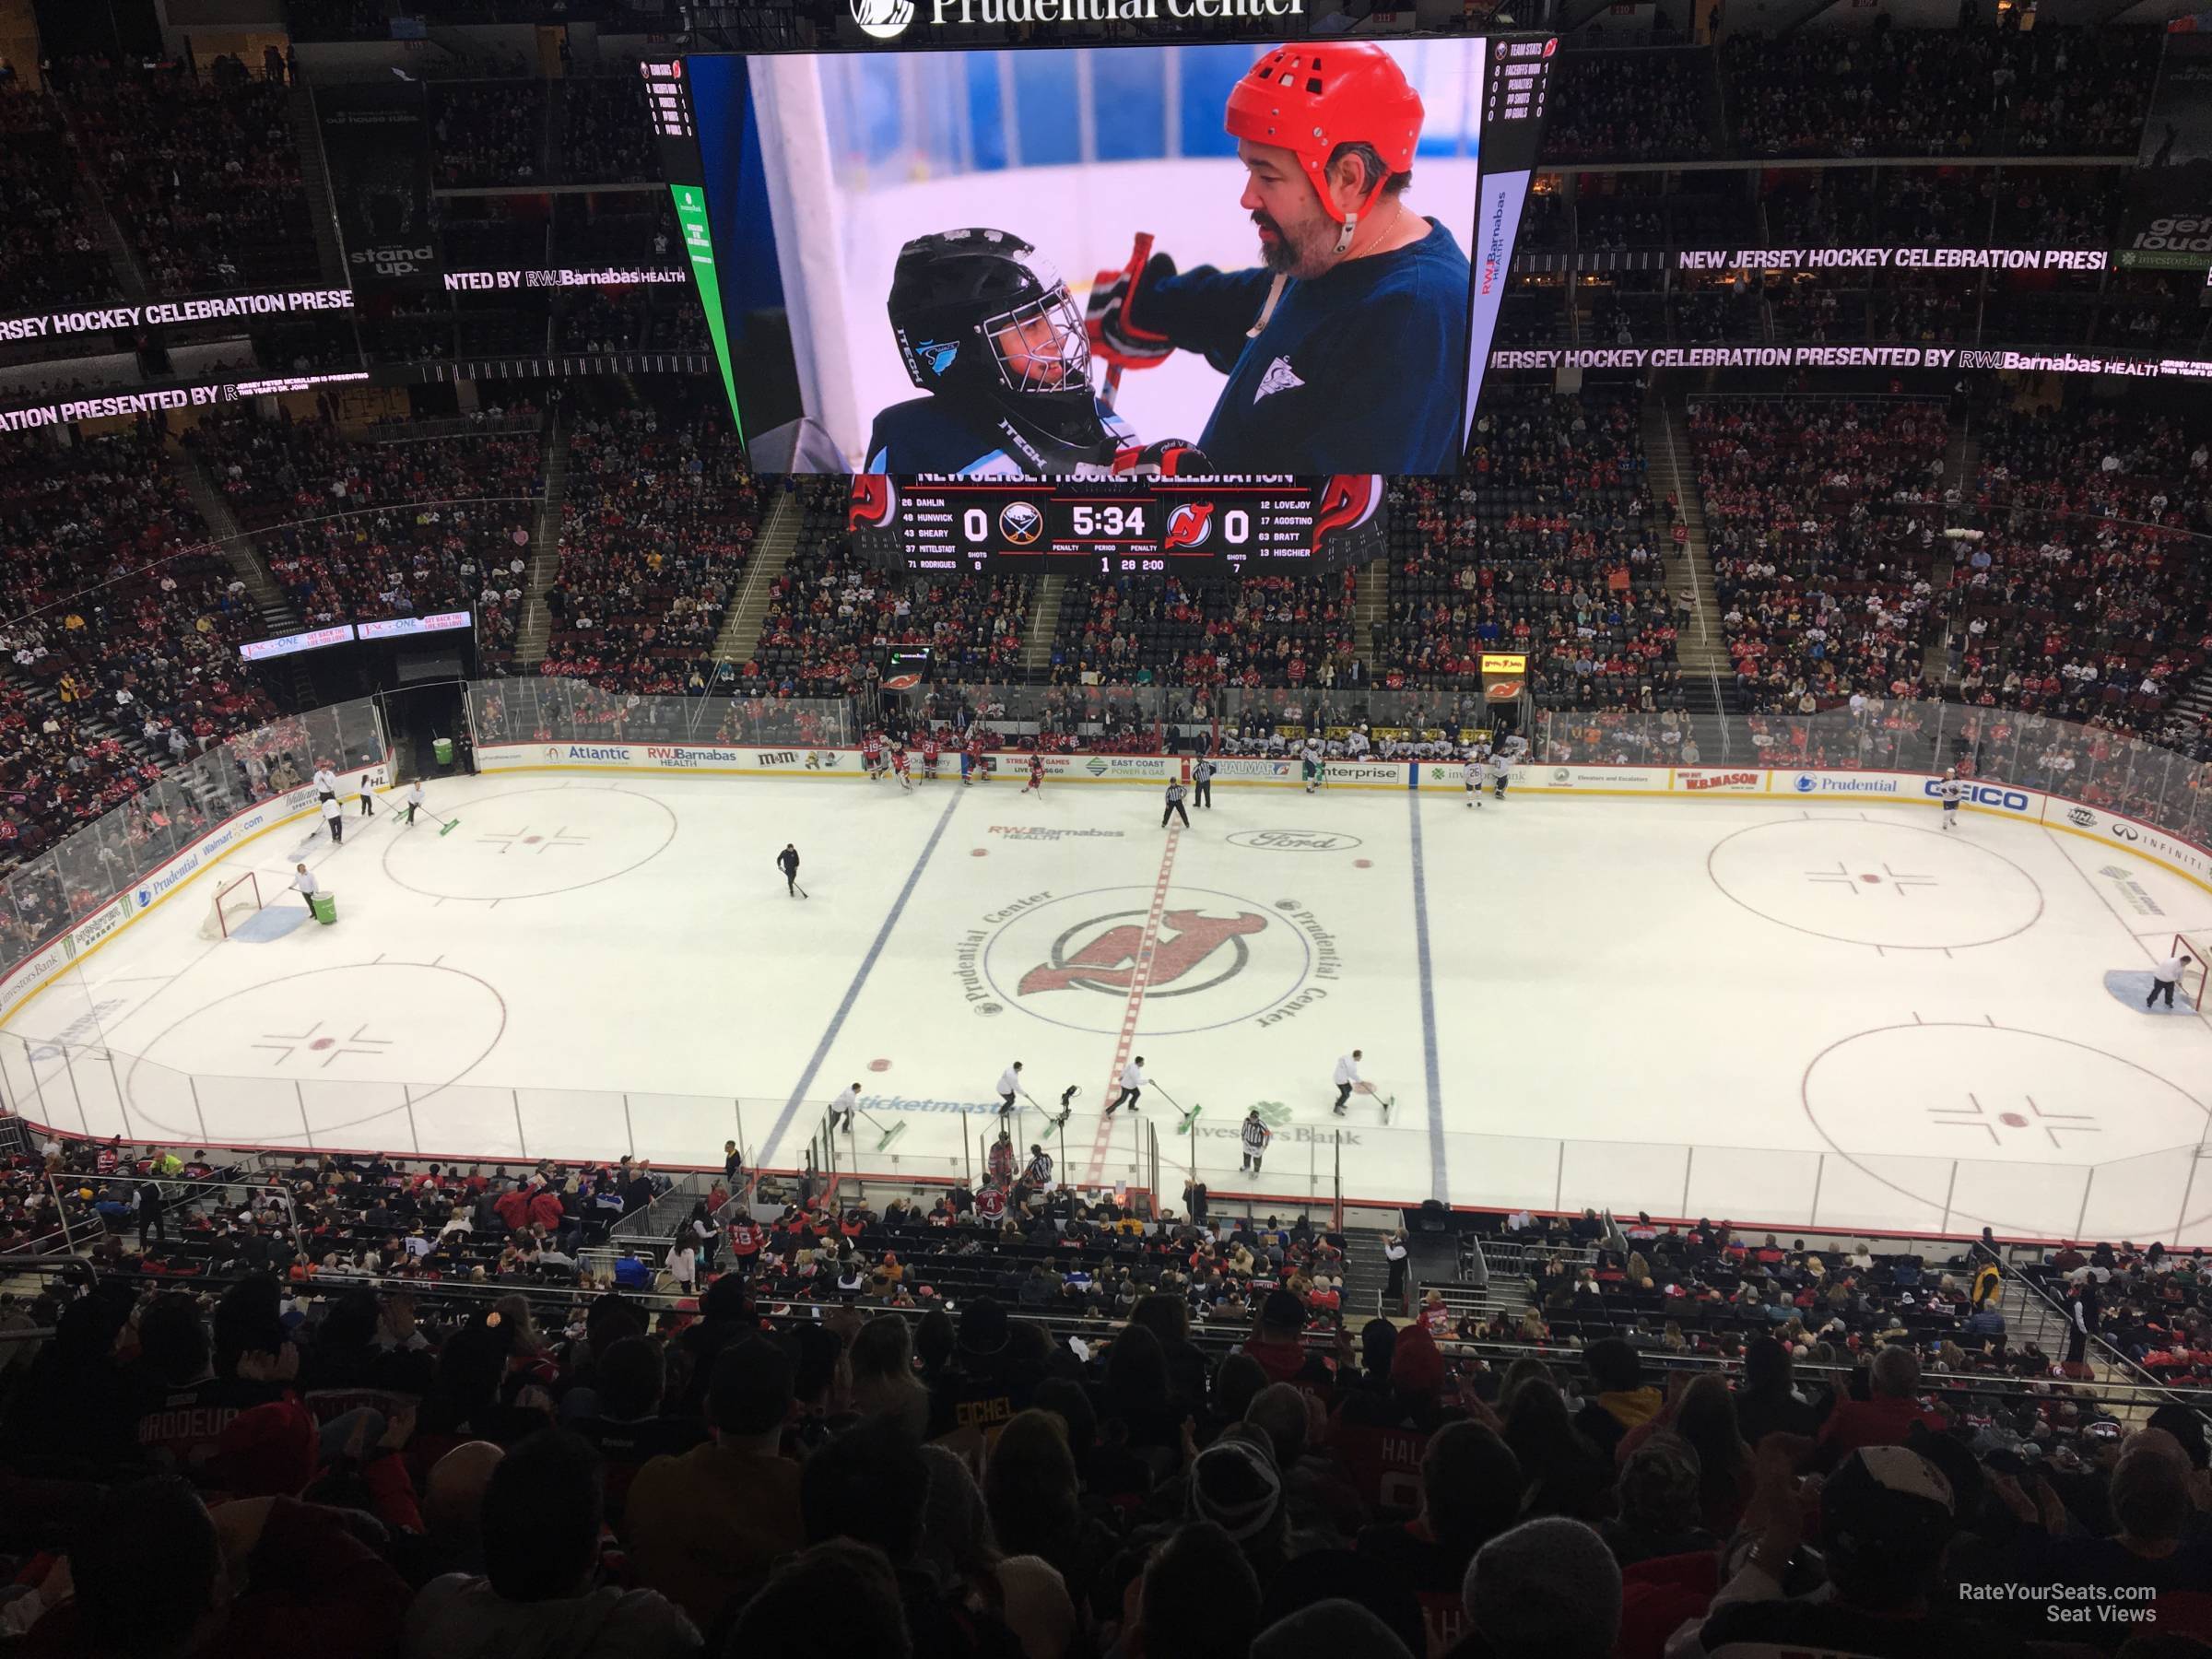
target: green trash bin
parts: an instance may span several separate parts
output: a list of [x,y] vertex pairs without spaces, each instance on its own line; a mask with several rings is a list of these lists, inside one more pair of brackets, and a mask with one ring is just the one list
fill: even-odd
[[436,763],[441,766],[450,766],[454,760],[454,745],[452,737],[439,736],[433,740],[433,753]]
[[334,895],[327,893],[316,893],[310,898],[310,907],[314,919],[323,925],[333,925],[337,919]]

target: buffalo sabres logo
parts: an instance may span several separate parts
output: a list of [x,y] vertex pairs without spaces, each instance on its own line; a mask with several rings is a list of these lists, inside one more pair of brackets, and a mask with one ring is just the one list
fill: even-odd
[[1213,502],[1184,502],[1173,507],[1168,518],[1162,550],[1201,547],[1210,539],[1214,509]]
[[[1164,913],[1145,981],[1147,996],[1184,995],[1209,989],[1240,972],[1251,959],[1244,938],[1267,928],[1268,916],[1253,912],[1217,918],[1194,910],[1174,910]],[[1053,941],[1049,962],[1030,969],[1017,987],[1021,996],[1068,989],[1097,991],[1118,998],[1127,996],[1137,972],[1145,927],[1141,919],[1100,918],[1068,930]],[[1099,921],[1112,923],[1097,932]]]
[[1041,535],[1044,522],[1042,513],[1037,506],[1027,500],[1015,500],[1002,509],[999,517],[1000,531],[1011,547],[1026,547],[1037,542]]

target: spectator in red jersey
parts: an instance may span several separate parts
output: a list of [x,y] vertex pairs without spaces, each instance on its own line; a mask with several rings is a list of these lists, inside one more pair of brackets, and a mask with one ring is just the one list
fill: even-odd
[[1832,1462],[1861,1447],[1904,1445],[1915,1423],[1941,1432],[1945,1419],[1922,1406],[1917,1397],[1921,1373],[1919,1360],[1908,1347],[1891,1345],[1877,1351],[1867,1374],[1868,1398],[1840,1400],[1822,1428],[1819,1441],[1824,1456]]

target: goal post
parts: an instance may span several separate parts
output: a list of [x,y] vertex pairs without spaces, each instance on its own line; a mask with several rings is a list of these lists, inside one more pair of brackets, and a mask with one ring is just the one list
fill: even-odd
[[200,937],[212,940],[227,939],[244,920],[260,910],[263,902],[256,874],[249,870],[231,877],[216,889],[200,929]]
[[2183,969],[2177,986],[2177,997],[2201,1012],[2209,1011],[2206,997],[2208,970],[2212,970],[2212,931],[2194,936],[2179,933],[2173,935],[2169,955],[2192,959]]

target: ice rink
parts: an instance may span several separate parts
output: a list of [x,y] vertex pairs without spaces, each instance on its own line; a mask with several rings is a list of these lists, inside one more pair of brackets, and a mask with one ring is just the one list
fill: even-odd
[[[61,1127],[182,1144],[248,1142],[482,1157],[641,1157],[712,1165],[733,1136],[759,1166],[795,1166],[836,1091],[858,1080],[866,1114],[839,1154],[845,1168],[936,1175],[961,1171],[993,1121],[994,1078],[1016,1058],[1038,1103],[1077,1085],[1074,1117],[1052,1142],[1065,1178],[1148,1181],[1133,1118],[1100,1119],[1120,1060],[1141,1053],[1166,1198],[1194,1171],[1217,1191],[1465,1204],[1612,1207],[1769,1223],[2212,1241],[2212,1157],[2205,1156],[2212,1038],[2196,1014],[2142,1011],[2149,968],[2176,932],[2212,928],[2212,895],[2109,845],[1980,813],[1945,835],[1934,808],[1723,799],[1639,801],[1524,795],[1470,811],[1456,791],[1300,791],[1221,784],[1191,830],[1162,834],[1156,788],[1057,783],[1041,799],[1005,778],[976,787],[542,772],[441,782],[431,798],[459,827],[400,829],[390,801],[334,849],[302,825],[278,829],[199,877],[18,1010],[0,1046],[0,1078],[28,1114]],[[260,942],[200,937],[215,885],[253,868],[268,908]],[[1240,1176],[1235,1125],[1255,1103],[1277,1130],[1262,1175]],[[337,926],[309,923],[288,881],[302,857],[338,900]],[[1356,1046],[1376,1091],[1332,1116],[1332,1066]],[[800,848],[806,900],[788,896],[771,860],[787,840]],[[1200,1109],[1195,1134],[1178,1134],[1176,1107]]]

